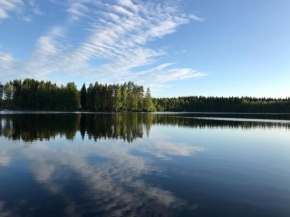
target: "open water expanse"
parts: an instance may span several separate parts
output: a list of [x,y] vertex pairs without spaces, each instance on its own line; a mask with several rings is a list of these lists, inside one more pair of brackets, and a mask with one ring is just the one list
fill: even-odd
[[63,216],[80,217],[84,216],[113,217],[121,216],[128,217],[192,217],[290,217],[290,115],[265,114],[177,113],[117,113],[89,113],[1,112],[0,117],[0,217],[54,217]]

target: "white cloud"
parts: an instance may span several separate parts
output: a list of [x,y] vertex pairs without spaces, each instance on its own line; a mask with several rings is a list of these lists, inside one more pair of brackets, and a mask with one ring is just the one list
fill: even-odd
[[30,22],[32,21],[32,17],[30,16],[25,16],[21,17],[22,20],[29,23]]
[[60,43],[58,43],[57,38],[62,37],[64,34],[64,29],[60,27],[55,27],[51,29],[51,30],[48,34],[40,37],[37,41],[36,47],[34,55],[37,57],[41,57],[44,58],[47,56],[55,55],[58,54],[58,48],[57,48]]
[[166,63],[157,66],[148,70],[139,72],[130,77],[129,80],[135,81],[139,83],[140,84],[149,84],[150,88],[156,91],[170,86],[166,85],[166,83],[171,81],[178,80],[182,80],[191,78],[196,77],[196,78],[205,76],[208,75],[202,72],[199,72],[190,68],[171,68],[172,66],[176,64],[177,63]]
[[18,10],[21,5],[22,7],[23,3],[21,0],[0,0],[0,19],[2,19],[9,18],[9,14],[10,12],[14,12]]
[[71,4],[67,10],[67,12],[71,14],[72,16],[72,20],[78,20],[79,18],[87,15],[89,11],[89,9],[86,5],[81,3],[81,1],[79,2],[76,1]]
[[33,13],[37,15],[43,15],[44,13],[45,12],[41,11],[37,3],[36,4],[36,0],[28,0],[28,4],[31,8]]
[[133,1],[129,0],[116,0],[116,2],[120,5],[130,9],[134,11],[134,12],[138,12],[139,10],[138,6],[131,2]]
[[0,51],[0,71],[2,68],[2,70],[6,69],[4,70],[8,70],[11,66],[13,62],[13,57],[11,55],[4,53]]
[[120,6],[112,5],[111,8],[113,11],[122,15],[133,16],[134,14],[126,9]]
[[201,18],[193,14],[192,14],[188,16],[190,19],[201,22],[204,21],[204,18]]
[[34,14],[38,15],[42,15],[44,14],[40,9],[38,5],[35,0],[0,0],[0,20],[2,19],[6,19],[11,17],[12,13],[16,13],[16,17],[21,20],[25,22],[31,22],[33,18],[32,15]]
[[155,71],[159,72],[164,69],[175,64],[176,63],[163,63],[165,64],[158,65],[158,66],[145,71],[141,71],[137,73],[136,74],[136,75],[140,75],[147,74],[153,72],[157,72]]
[[[142,1],[120,0],[105,1],[83,0],[68,0],[65,4],[68,15],[67,20],[62,26],[55,27],[47,34],[40,36],[36,42],[34,51],[32,57],[28,60],[15,62],[13,69],[9,71],[11,75],[21,69],[22,76],[32,76],[36,78],[44,78],[54,72],[61,72],[65,75],[98,80],[102,82],[121,82],[133,79],[137,82],[147,85],[161,85],[167,81],[185,79],[202,76],[205,75],[190,68],[177,68],[164,70],[168,65],[160,64],[159,68],[146,70],[141,72],[136,68],[147,66],[157,62],[162,55],[167,53],[161,49],[154,49],[148,44],[152,41],[158,40],[167,35],[176,32],[179,26],[186,24],[191,20],[202,21],[194,15],[185,15],[178,12],[178,6],[174,4],[164,3],[156,3],[152,1]],[[78,43],[73,46],[67,43],[66,37],[75,22],[79,22],[82,19],[89,24],[89,28],[78,30],[86,32],[87,36]],[[106,59],[106,63],[92,66],[89,61],[101,61]],[[30,5],[35,5],[35,0],[29,0]]]

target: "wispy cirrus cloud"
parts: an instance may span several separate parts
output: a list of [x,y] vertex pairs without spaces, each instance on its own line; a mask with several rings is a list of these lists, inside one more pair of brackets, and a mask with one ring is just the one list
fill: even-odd
[[204,21],[204,18],[201,18],[193,14],[190,14],[188,17],[193,20],[201,22]]
[[11,55],[4,53],[0,51],[0,70],[8,69],[10,68],[13,61],[13,57]]
[[20,8],[19,7],[23,6],[24,2],[23,4],[22,0],[0,0],[0,20],[3,19],[9,18],[10,15],[8,14],[16,11]]
[[188,78],[205,76],[206,74],[190,68],[173,68],[171,67],[177,63],[165,63],[160,65],[159,65],[146,71],[142,71],[136,74],[139,78],[143,83],[145,83],[151,80],[151,81],[155,81],[159,83],[165,83],[172,80],[183,80]]
[[[187,24],[192,21],[202,21],[203,19],[192,14],[186,15],[180,12],[177,4],[165,2],[124,0],[99,1],[89,0],[68,0],[58,6],[65,7],[67,14],[67,19],[63,24],[53,28],[46,34],[39,37],[35,44],[34,51],[30,59],[17,64],[12,64],[10,70],[11,74],[15,74],[21,64],[22,75],[38,78],[43,78],[47,77],[54,72],[60,72],[69,77],[73,76],[85,79],[91,79],[93,78],[102,82],[121,82],[131,80],[147,85],[159,84],[163,84],[169,81],[203,76],[206,75],[191,68],[172,68],[173,64],[160,63],[160,58],[166,54],[166,51],[161,48],[152,48],[149,44],[153,41],[160,40],[164,37],[177,31],[180,26]],[[68,43],[66,39],[74,30],[74,25],[80,22],[86,23],[85,28],[78,30],[84,32],[86,36],[77,43],[73,45]],[[105,60],[105,63],[91,65],[91,61],[101,62]],[[150,68],[146,70],[140,70],[141,67]],[[52,31],[61,31],[61,33],[56,33]],[[159,66],[153,66],[159,63]]]
[[32,10],[33,13],[37,15],[44,15],[44,13],[40,8],[37,2],[35,1],[37,0],[27,0],[29,6]]
[[13,15],[20,20],[27,22],[31,22],[33,19],[33,14],[37,15],[41,15],[45,14],[41,10],[39,6],[36,2],[35,0],[0,0],[0,21],[8,18],[12,18],[14,16]]

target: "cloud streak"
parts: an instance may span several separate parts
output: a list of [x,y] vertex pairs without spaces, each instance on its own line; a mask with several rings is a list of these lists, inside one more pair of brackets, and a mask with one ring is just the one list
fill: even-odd
[[[180,26],[187,24],[192,20],[197,21],[202,21],[202,19],[194,15],[185,15],[179,12],[178,5],[164,2],[123,0],[105,1],[81,0],[70,0],[62,4],[66,7],[67,19],[63,24],[53,28],[46,34],[39,37],[36,42],[33,54],[28,60],[24,60],[12,61],[11,65],[6,65],[6,69],[10,75],[15,75],[21,68],[23,77],[46,78],[55,72],[61,72],[66,76],[70,76],[80,77],[84,79],[93,79],[109,83],[118,82],[122,82],[130,80],[147,85],[163,84],[170,81],[187,79],[206,75],[191,68],[172,68],[173,63],[160,63],[160,58],[167,53],[162,48],[154,49],[149,45],[153,41],[160,40],[164,37],[177,31]],[[74,30],[75,26],[79,22],[86,22],[86,28],[78,31],[84,31],[86,36],[74,45],[68,44],[67,39]],[[140,70],[141,67],[150,68],[147,70]],[[30,1],[31,6],[35,4],[34,1]],[[99,63],[92,65],[91,62]],[[153,66],[159,63],[159,66]],[[17,2],[21,0],[13,0]]]

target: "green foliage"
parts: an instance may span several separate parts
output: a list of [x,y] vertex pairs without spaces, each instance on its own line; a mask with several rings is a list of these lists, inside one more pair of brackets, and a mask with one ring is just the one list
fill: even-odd
[[149,88],[148,88],[145,95],[144,102],[144,111],[149,112],[155,111],[156,110],[155,105],[154,105],[151,97],[151,93]]
[[77,110],[79,109],[81,105],[80,104],[80,95],[74,82],[69,82],[71,83],[68,83],[65,90],[66,108],[68,110]]
[[3,101],[4,91],[4,87],[0,82],[0,109],[3,105]]
[[80,95],[74,83],[69,83],[66,87],[62,86],[60,87],[50,82],[46,82],[42,81],[40,82],[33,79],[26,79],[22,82],[21,80],[16,80],[7,83],[4,87],[4,100],[2,108],[12,109],[35,110],[58,110],[62,111],[71,110],[75,110],[79,109],[80,105]]
[[89,102],[88,105],[90,111],[111,111],[115,112],[124,111],[143,111],[143,86],[136,86],[133,82],[125,83],[122,85],[103,85],[96,82],[94,86],[91,83],[87,91],[87,97]]
[[203,97],[191,96],[189,97],[167,98],[159,98],[153,99],[154,104],[157,110],[158,111],[195,112],[234,112],[257,113],[290,113],[290,99],[282,99],[280,98],[276,99],[272,98],[268,98],[236,97]]
[[40,82],[33,79],[25,79],[24,81],[16,80],[9,82],[4,86],[0,86],[0,92],[6,97],[0,97],[6,99],[2,102],[0,99],[0,108],[30,110],[48,110],[69,111],[73,111],[81,109],[92,111],[110,111],[114,112],[125,111],[149,111],[153,110],[144,108],[144,91],[143,86],[139,86],[131,82],[120,85],[103,85],[96,82],[94,85],[90,83],[88,89],[84,84],[79,92],[74,82],[68,83],[65,87],[64,85],[58,86],[50,82],[40,81]]
[[172,98],[152,98],[149,87],[144,96],[144,90],[143,86],[139,86],[131,82],[125,83],[121,85],[112,84],[108,85],[104,85],[97,82],[94,85],[90,83],[88,89],[84,84],[79,92],[74,82],[59,86],[48,81],[37,81],[33,79],[22,80],[16,80],[8,82],[4,85],[0,85],[0,109],[40,110],[75,111],[82,109],[90,111],[110,111],[114,112],[125,111],[130,111],[134,112],[141,111],[149,112],[156,111],[216,112],[232,112],[265,113],[290,113],[290,99],[284,99],[241,97],[199,97],[195,96]]
[[122,99],[120,86],[118,85],[114,85],[113,101],[113,109],[116,113],[116,111],[120,111],[120,110],[122,106],[122,101],[121,101]]
[[82,85],[84,86],[82,86],[80,94],[81,98],[81,105],[82,109],[86,109],[87,107],[87,90],[85,84]]
[[7,100],[11,100],[12,98],[12,86],[10,82],[7,82],[5,85],[4,89],[5,91],[5,99]]
[[128,90],[127,83],[123,83],[125,84],[121,86],[121,98],[122,106],[121,110],[123,111],[127,111],[127,106]]

